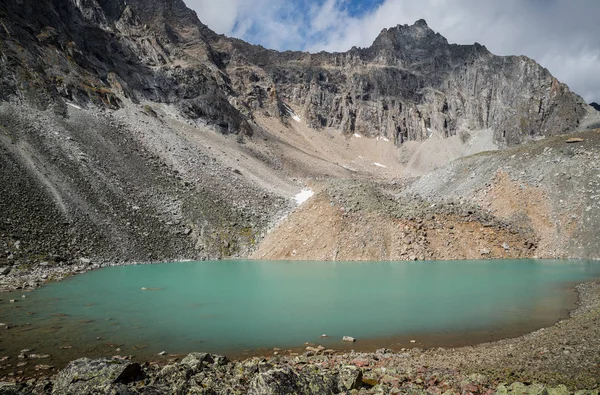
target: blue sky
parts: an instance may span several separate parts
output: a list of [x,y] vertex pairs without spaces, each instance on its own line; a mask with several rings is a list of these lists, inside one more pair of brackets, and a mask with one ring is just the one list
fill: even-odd
[[478,41],[497,55],[526,55],[536,60],[588,101],[600,102],[600,6],[599,0],[365,0],[184,0],[188,6],[196,11],[200,20],[216,32],[243,39],[249,42],[278,50],[333,51],[345,51],[353,46],[368,47],[382,29],[402,24],[411,24],[424,17],[430,27],[443,35],[452,43],[471,44]]

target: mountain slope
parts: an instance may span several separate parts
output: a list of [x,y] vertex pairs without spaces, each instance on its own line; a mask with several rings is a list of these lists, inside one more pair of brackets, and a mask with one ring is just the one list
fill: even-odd
[[[261,239],[295,208],[294,195],[307,186],[330,192],[329,178],[369,184],[373,178],[387,181],[404,177],[407,173],[420,174],[464,154],[501,146],[513,145],[585,127],[591,108],[532,60],[522,57],[497,57],[478,44],[470,46],[450,44],[423,21],[384,30],[371,47],[340,53],[277,52],[213,33],[179,0],[25,0],[0,3],[0,209],[3,214],[0,224],[0,265],[22,275],[32,268],[73,266],[69,270],[84,270],[104,263],[245,257],[258,249]],[[459,257],[458,252],[438,249],[402,250],[402,257]],[[527,255],[536,234],[515,235]],[[396,239],[393,227],[387,238]],[[402,210],[406,201],[395,204]]]

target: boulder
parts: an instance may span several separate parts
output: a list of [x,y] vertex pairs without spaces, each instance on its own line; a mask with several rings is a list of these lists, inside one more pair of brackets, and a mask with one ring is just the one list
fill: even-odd
[[181,362],[181,364],[187,365],[196,373],[202,370],[204,366],[212,364],[214,361],[213,357],[207,353],[203,353],[195,352],[187,355]]
[[345,342],[355,342],[356,340],[356,339],[350,336],[343,336],[342,340]]
[[297,373],[287,366],[282,366],[284,367],[272,369],[262,373],[257,374],[251,382],[248,393],[250,395],[267,395],[300,394],[300,390],[298,382],[299,378]]
[[338,393],[337,381],[333,375],[320,374],[320,372],[304,371],[300,374],[296,373],[290,366],[281,366],[257,374],[250,384],[248,394],[251,395],[291,395],[295,394],[299,395],[310,394],[333,394]]
[[118,384],[127,384],[131,382],[143,379],[143,374],[139,364],[123,360],[103,358],[94,360],[86,358],[81,358],[70,363],[66,368],[59,372],[55,379],[52,394],[74,394],[81,395],[101,393],[108,393],[112,386]]
[[361,383],[362,375],[362,371],[355,366],[348,365],[341,368],[338,377],[338,389],[340,392],[349,391],[353,389],[357,389]]
[[22,393],[23,385],[23,384],[0,382],[0,395],[17,395]]
[[189,380],[193,374],[192,369],[186,364],[171,364],[163,367],[156,377],[155,384],[157,384],[164,388],[167,393],[185,393],[187,388],[190,385]]

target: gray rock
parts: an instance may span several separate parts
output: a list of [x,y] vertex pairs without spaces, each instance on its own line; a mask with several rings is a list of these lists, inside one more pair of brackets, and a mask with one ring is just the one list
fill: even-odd
[[140,365],[119,359],[97,359],[93,360],[86,358],[82,358],[72,362],[64,369],[59,372],[55,379],[52,394],[65,394],[82,395],[102,393],[107,393],[114,384],[126,384],[143,378]]
[[346,365],[341,368],[338,377],[338,388],[340,392],[347,391],[358,388],[361,382],[362,376],[362,371],[358,367],[350,365]]
[[13,269],[9,266],[5,266],[5,267],[0,268],[0,276],[8,275],[11,271]]
[[0,395],[17,395],[21,394],[24,386],[23,384],[14,383],[0,382]]
[[319,394],[332,394],[337,393],[337,382],[334,377],[320,374],[317,372],[302,372],[302,374],[297,373],[290,366],[281,366],[256,375],[250,384],[248,394],[251,395],[266,395]]
[[193,374],[193,370],[187,364],[183,365],[177,364],[171,364],[163,367],[160,372],[156,376],[154,382],[165,388],[168,388],[168,393],[183,393],[189,385],[189,380]]
[[250,384],[248,394],[251,395],[267,395],[300,394],[299,378],[297,373],[287,366],[276,368],[266,372],[257,374]]
[[214,361],[213,357],[207,353],[199,353],[195,352],[187,355],[181,362],[181,363],[189,366],[195,373],[202,370],[204,366],[212,364]]

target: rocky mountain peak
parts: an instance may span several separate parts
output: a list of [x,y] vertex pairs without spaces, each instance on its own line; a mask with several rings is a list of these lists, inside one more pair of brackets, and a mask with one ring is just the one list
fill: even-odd
[[372,45],[372,48],[380,50],[386,50],[386,49],[398,51],[414,49],[424,49],[430,46],[448,45],[447,39],[435,32],[429,27],[424,19],[420,19],[412,25],[400,25],[387,29],[383,29]]

